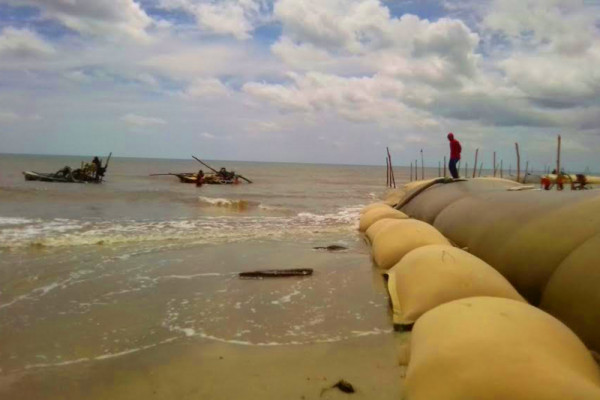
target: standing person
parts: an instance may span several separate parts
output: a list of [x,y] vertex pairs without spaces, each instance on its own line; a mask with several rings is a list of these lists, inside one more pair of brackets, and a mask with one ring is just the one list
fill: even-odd
[[100,178],[103,174],[101,162],[97,156],[95,156],[92,161],[92,165],[94,166],[94,178],[97,180],[101,179]]
[[203,184],[205,180],[204,175],[204,173],[202,169],[200,169],[197,175],[196,186],[199,187]]
[[459,141],[455,139],[452,132],[448,133],[447,137],[450,143],[450,154],[449,169],[452,176],[455,179],[459,178],[458,171],[456,165],[460,160],[460,156],[462,148]]

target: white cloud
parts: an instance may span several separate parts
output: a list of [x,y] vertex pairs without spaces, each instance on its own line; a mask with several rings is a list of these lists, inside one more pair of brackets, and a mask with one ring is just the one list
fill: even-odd
[[187,89],[183,93],[185,97],[190,98],[203,98],[212,99],[220,97],[224,97],[228,96],[232,94],[231,90],[226,86],[218,79],[214,78],[209,79],[195,79]]
[[239,40],[246,40],[251,38],[251,34],[255,27],[266,20],[267,1],[257,0],[228,0],[216,2],[211,2],[195,0],[161,0],[160,4],[163,8],[170,9],[180,9],[194,16],[199,27],[204,30],[214,34],[225,35],[230,35]]
[[202,132],[200,135],[201,137],[209,140],[213,140],[216,139],[216,136],[210,133],[206,132]]
[[16,121],[20,119],[19,115],[11,111],[4,111],[0,110],[0,123],[11,123]]
[[161,118],[142,116],[130,113],[122,116],[120,119],[129,125],[133,127],[149,127],[168,124],[167,122]]
[[36,7],[40,10],[43,18],[57,21],[72,30],[85,34],[101,36],[117,36],[128,37],[139,40],[147,40],[148,36],[146,30],[153,21],[145,12],[136,1],[132,0],[11,0],[3,0],[10,4],[20,6],[27,5]]
[[48,56],[55,53],[53,46],[45,41],[35,33],[33,31],[26,29],[19,29],[8,27],[3,29],[0,35],[0,55],[24,58],[36,58]]

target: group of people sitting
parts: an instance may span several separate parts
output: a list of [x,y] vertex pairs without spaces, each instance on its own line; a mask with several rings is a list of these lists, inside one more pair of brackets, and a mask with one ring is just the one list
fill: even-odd
[[66,166],[59,170],[54,174],[55,177],[64,178],[70,180],[100,181],[103,177],[105,173],[106,168],[102,166],[102,162],[96,155],[90,163],[85,163],[82,168],[79,168],[74,170],[70,167]]
[[[199,170],[197,175],[196,186],[200,186],[205,183],[208,183],[207,180],[210,179],[213,181],[237,181],[237,176],[234,171],[228,171],[223,167],[214,175],[205,175],[202,169]],[[220,183],[218,182],[210,182],[213,183]]]

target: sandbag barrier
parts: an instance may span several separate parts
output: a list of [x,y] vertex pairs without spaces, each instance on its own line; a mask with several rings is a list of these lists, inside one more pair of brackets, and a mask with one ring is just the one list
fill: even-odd
[[[415,324],[411,336],[410,358],[406,377],[407,399],[467,399],[480,400],[501,398],[520,399],[600,399],[600,370],[585,345],[568,327],[552,316],[528,303],[503,275],[483,260],[451,244],[434,226],[410,218],[373,218],[387,213],[386,204],[377,204],[365,209],[361,216],[361,228],[372,245],[372,256],[377,267],[386,270],[395,326]],[[557,299],[564,293],[561,285],[570,284],[587,269],[570,267],[589,259],[600,244],[600,234],[583,244],[566,260],[556,283],[549,284],[548,307],[568,311]],[[515,182],[497,182],[486,186],[489,193],[495,185],[507,188],[514,186]],[[464,196],[464,188],[454,187],[455,202]],[[582,291],[589,294],[595,290],[591,283]]]
[[[494,178],[477,178],[461,182],[434,185],[426,189],[399,210],[408,216],[431,224],[453,243],[486,262],[500,272],[531,304],[551,313],[569,326],[593,352],[600,353],[600,245],[600,192],[595,190],[562,192],[537,190],[519,191],[510,190],[524,186],[513,181]],[[421,181],[406,185],[403,189],[408,196],[427,182]]]

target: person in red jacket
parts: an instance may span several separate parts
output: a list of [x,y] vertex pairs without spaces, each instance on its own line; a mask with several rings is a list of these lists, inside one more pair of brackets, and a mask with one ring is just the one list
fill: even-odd
[[460,160],[460,156],[462,148],[459,141],[455,139],[453,133],[448,133],[447,137],[450,143],[450,154],[449,169],[452,176],[455,179],[459,178],[458,170],[456,165]]

